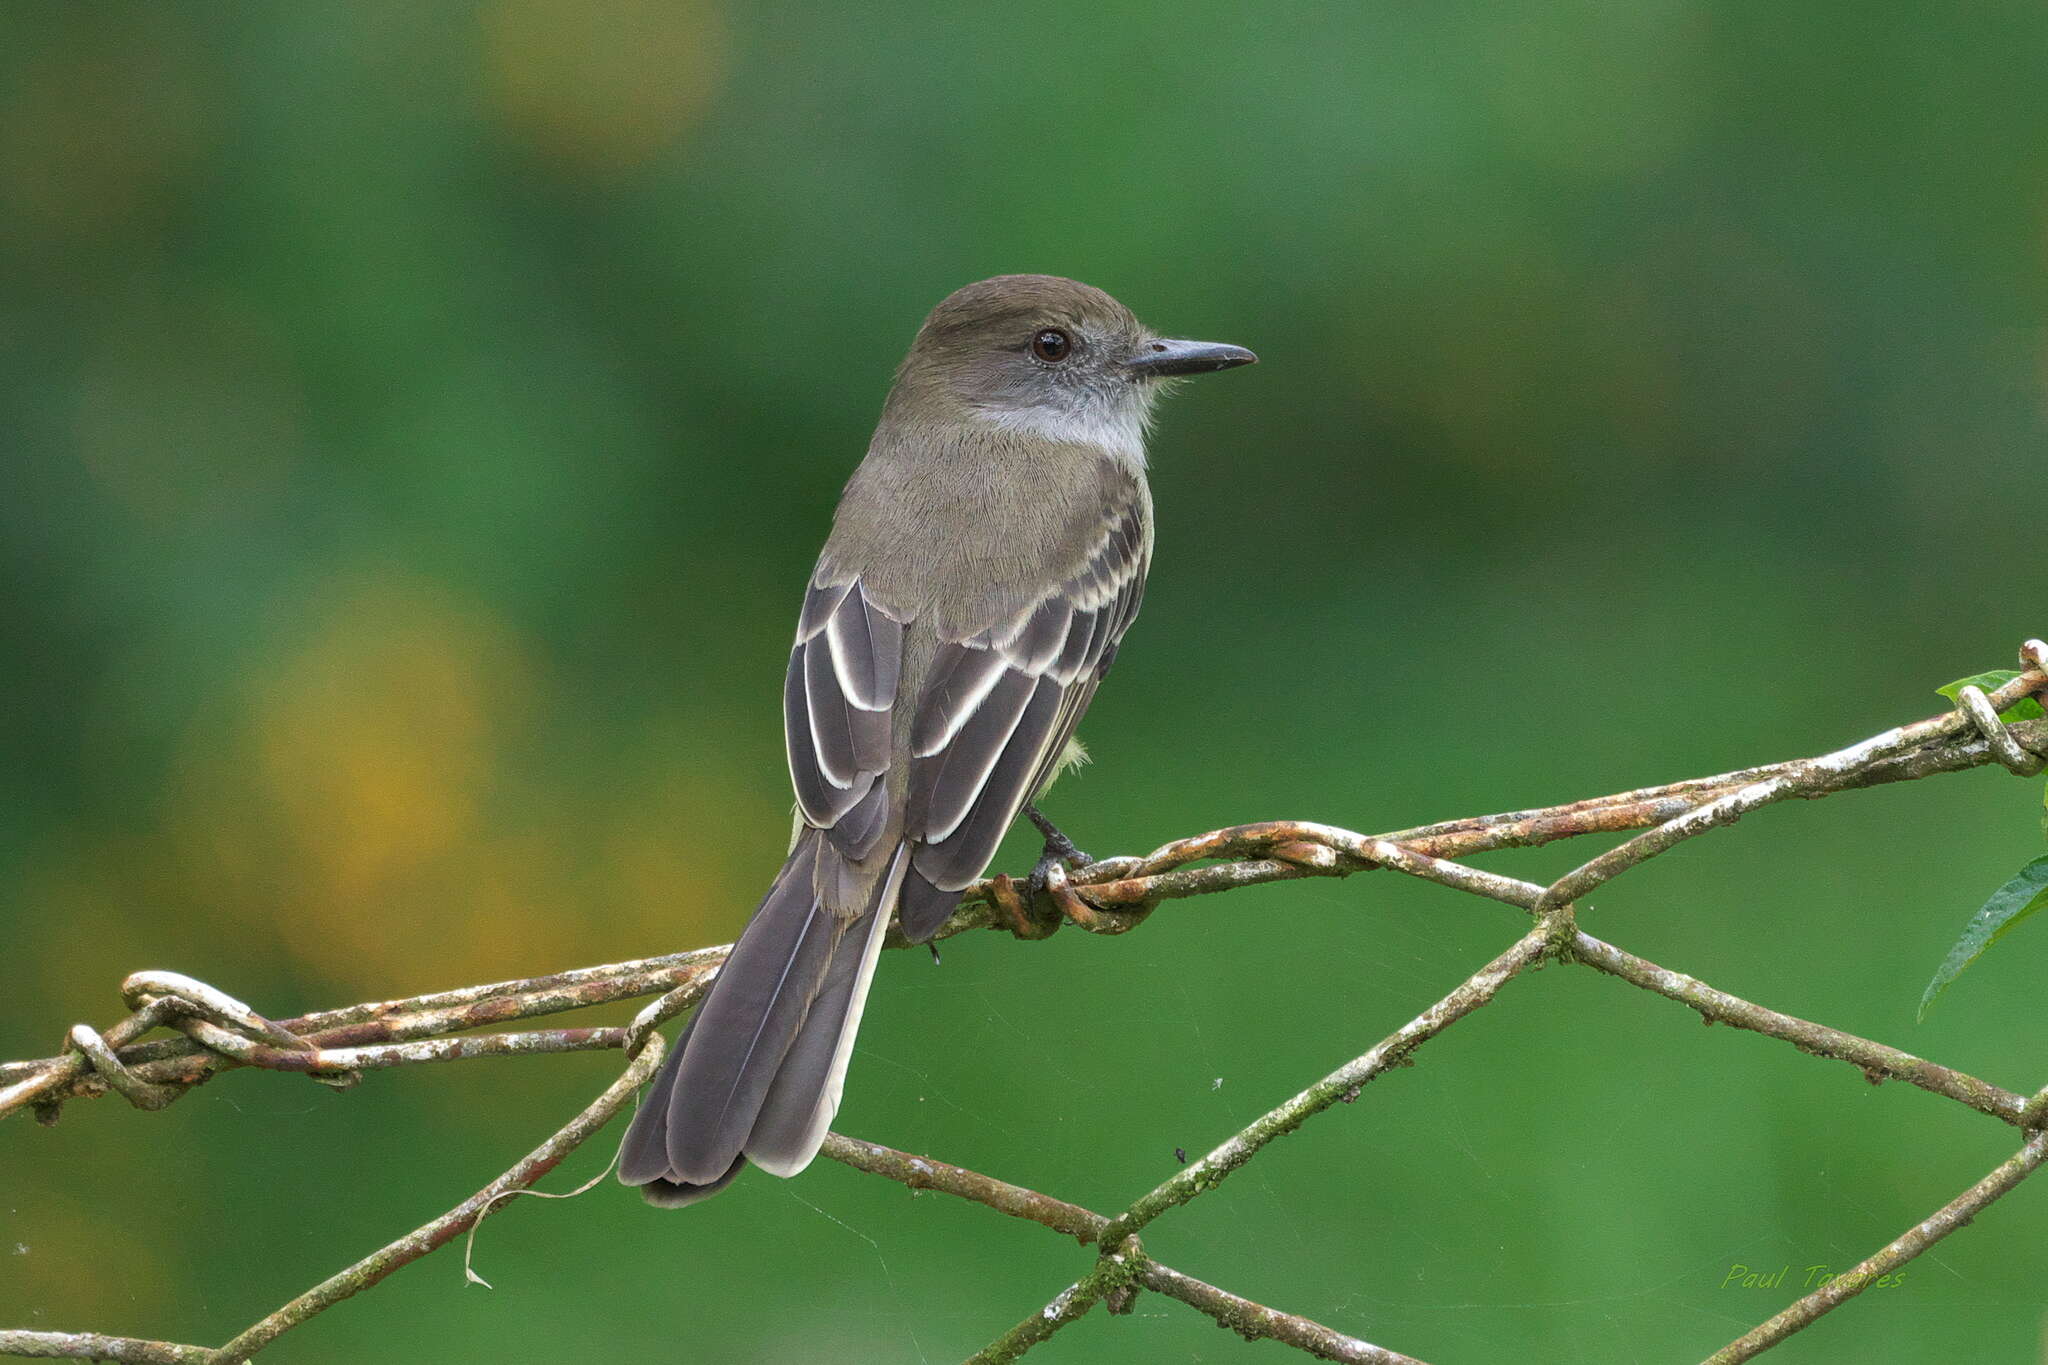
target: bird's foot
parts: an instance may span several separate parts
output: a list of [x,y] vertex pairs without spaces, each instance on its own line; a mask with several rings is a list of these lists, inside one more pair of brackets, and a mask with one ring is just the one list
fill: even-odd
[[1045,842],[1041,856],[1021,888],[1026,905],[1035,902],[1042,893],[1047,895],[1067,918],[1085,927],[1092,927],[1097,920],[1096,912],[1072,890],[1067,877],[1068,870],[1088,865],[1094,861],[1034,806],[1027,806],[1025,813],[1044,836]]
[[[1077,847],[1072,840],[1033,805],[1027,805],[1024,812],[1044,838],[1043,852],[1038,864],[1040,871],[1053,862],[1063,863],[1069,870],[1092,863],[1094,859]],[[1039,878],[1036,870],[1033,875],[1035,881]]]

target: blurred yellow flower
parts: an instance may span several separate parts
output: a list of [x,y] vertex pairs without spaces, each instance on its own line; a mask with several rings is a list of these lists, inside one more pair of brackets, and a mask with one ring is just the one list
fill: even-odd
[[602,178],[644,165],[696,121],[718,89],[725,64],[725,30],[715,6],[701,0],[613,0],[596,6],[571,0],[499,0],[484,11],[483,55],[492,109],[513,134],[562,167]]

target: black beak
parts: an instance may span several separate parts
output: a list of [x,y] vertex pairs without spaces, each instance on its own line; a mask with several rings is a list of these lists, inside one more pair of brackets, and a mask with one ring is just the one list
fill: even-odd
[[1230,344],[1187,340],[1153,339],[1143,344],[1138,351],[1124,362],[1124,368],[1137,378],[1156,378],[1213,372],[1255,363],[1258,357],[1248,349]]

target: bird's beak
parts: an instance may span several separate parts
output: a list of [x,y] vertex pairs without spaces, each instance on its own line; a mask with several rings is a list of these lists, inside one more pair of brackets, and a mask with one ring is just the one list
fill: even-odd
[[1246,348],[1225,343],[1155,338],[1143,343],[1135,354],[1124,361],[1124,368],[1136,378],[1158,378],[1212,372],[1255,363],[1258,357]]

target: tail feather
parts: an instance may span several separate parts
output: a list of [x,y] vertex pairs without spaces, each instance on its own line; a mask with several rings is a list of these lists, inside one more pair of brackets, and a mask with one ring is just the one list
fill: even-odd
[[[645,1199],[657,1207],[685,1207],[720,1192],[735,1179],[746,1164],[744,1158],[736,1158],[722,1177],[706,1183],[690,1184],[669,1179],[670,1164],[667,1149],[667,1086],[661,1085],[648,1096],[622,1144],[619,1162],[620,1178],[625,1184],[641,1186]],[[694,1020],[680,1031],[668,1060],[672,1061],[684,1050],[694,1025]],[[673,1069],[665,1064],[662,1079],[672,1084]]]
[[668,1121],[668,1096],[672,1088],[675,1069],[694,1029],[694,1017],[677,1035],[651,1088],[646,1092],[621,1144],[618,1162],[619,1179],[624,1183],[637,1186],[665,1180],[671,1171],[667,1148]]
[[963,895],[963,891],[943,889],[927,878],[923,870],[913,865],[905,879],[901,895],[900,921],[905,937],[914,944],[927,942],[934,936],[956,909]]
[[674,1178],[693,1185],[718,1180],[741,1153],[763,1099],[823,980],[845,928],[845,922],[819,904],[814,885],[820,837],[808,834],[799,844],[740,937],[695,1016],[690,1041],[679,1053],[669,1097],[667,1146]]
[[619,1176],[624,1183],[642,1186],[648,1201],[669,1207],[694,1202],[722,1190],[751,1158],[775,1174],[795,1174],[814,1157],[836,1108],[851,1047],[907,859],[899,847],[863,914],[851,924],[821,904],[816,891],[818,859],[836,857],[814,830],[803,836],[653,1082],[621,1145]]
[[796,1039],[792,1043],[764,1103],[745,1149],[746,1157],[773,1175],[788,1177],[800,1173],[815,1157],[839,1107],[846,1073],[874,973],[907,862],[907,849],[900,846],[869,911],[847,932],[846,939]]

